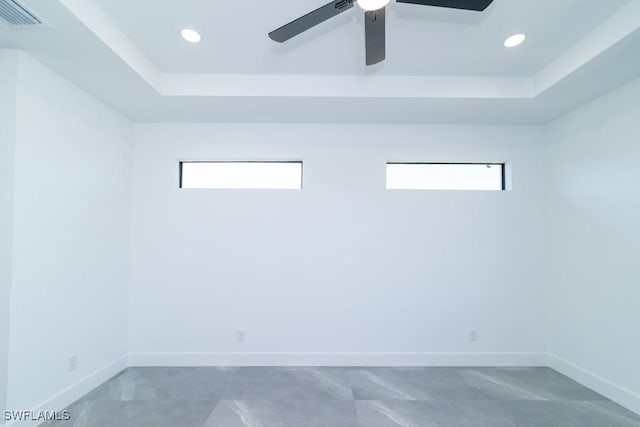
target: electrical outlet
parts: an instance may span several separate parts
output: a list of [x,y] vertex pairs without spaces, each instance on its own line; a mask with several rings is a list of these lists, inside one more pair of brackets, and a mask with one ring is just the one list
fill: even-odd
[[77,369],[78,359],[76,355],[72,356],[71,356],[68,361],[68,372],[71,372],[76,370]]
[[471,330],[469,336],[469,340],[472,342],[478,342],[479,340],[478,335],[478,331],[476,330]]
[[245,342],[246,338],[245,331],[243,330],[240,330],[236,331],[236,338],[237,342]]

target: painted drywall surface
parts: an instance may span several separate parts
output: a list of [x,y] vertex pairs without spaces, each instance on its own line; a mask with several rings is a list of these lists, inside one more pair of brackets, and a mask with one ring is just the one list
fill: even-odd
[[6,408],[8,363],[9,323],[11,272],[11,252],[13,229],[13,188],[16,116],[16,98],[17,64],[18,53],[16,51],[0,50],[0,412]]
[[[525,127],[481,127],[362,125],[238,125],[136,124],[134,134],[134,171],[129,352],[136,353],[244,352],[253,353],[278,352],[545,352],[546,304],[541,274],[542,196],[537,129]],[[304,190],[178,190],[178,159],[302,159],[304,163]],[[514,190],[506,192],[385,191],[385,161],[510,161]],[[470,343],[469,330],[478,329],[479,343]],[[238,329],[247,332],[244,344],[235,341]]]
[[[20,54],[18,83],[13,276],[9,365],[9,387],[8,406],[12,409],[31,409],[72,384],[124,355],[126,351],[126,309],[129,253],[131,126],[124,118],[26,55]],[[77,354],[77,370],[68,373],[69,357]]]
[[640,132],[640,80],[636,80],[583,107],[551,124],[547,131],[547,199],[549,228],[548,259],[550,284],[550,349],[552,354],[640,396],[640,370],[637,365],[640,352],[640,308],[640,261]]

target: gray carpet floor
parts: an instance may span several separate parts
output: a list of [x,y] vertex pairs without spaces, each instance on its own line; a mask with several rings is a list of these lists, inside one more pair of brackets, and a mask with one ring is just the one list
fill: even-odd
[[45,423],[47,427],[311,427],[545,427],[640,427],[640,417],[551,369],[543,368],[198,368],[129,368],[70,406],[71,420]]

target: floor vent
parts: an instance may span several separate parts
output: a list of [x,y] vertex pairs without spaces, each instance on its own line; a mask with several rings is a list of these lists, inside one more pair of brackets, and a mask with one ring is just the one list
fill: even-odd
[[39,26],[43,24],[43,22],[25,7],[13,0],[0,0],[0,17],[12,26],[17,27]]

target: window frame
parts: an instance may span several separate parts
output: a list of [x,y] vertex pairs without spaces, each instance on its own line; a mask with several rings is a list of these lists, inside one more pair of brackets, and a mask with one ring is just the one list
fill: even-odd
[[507,181],[507,172],[508,162],[454,162],[432,161],[424,162],[426,161],[387,161],[385,165],[385,172],[388,172],[386,168],[390,165],[454,165],[497,166],[501,166],[501,185],[499,190],[454,189],[391,189],[387,186],[388,182],[388,175],[384,175],[387,180],[385,186],[387,190],[408,190],[431,191],[498,191],[503,192],[508,190]]
[[[179,165],[178,182],[178,188],[181,190],[259,190],[302,190],[304,187],[304,163],[302,159],[294,160],[282,160],[246,159],[227,159],[205,160],[201,159],[195,160],[187,160],[182,159],[178,160]],[[198,163],[217,164],[228,164],[232,163],[239,164],[300,164],[300,188],[200,188],[184,187],[183,184],[184,164],[200,164]]]

